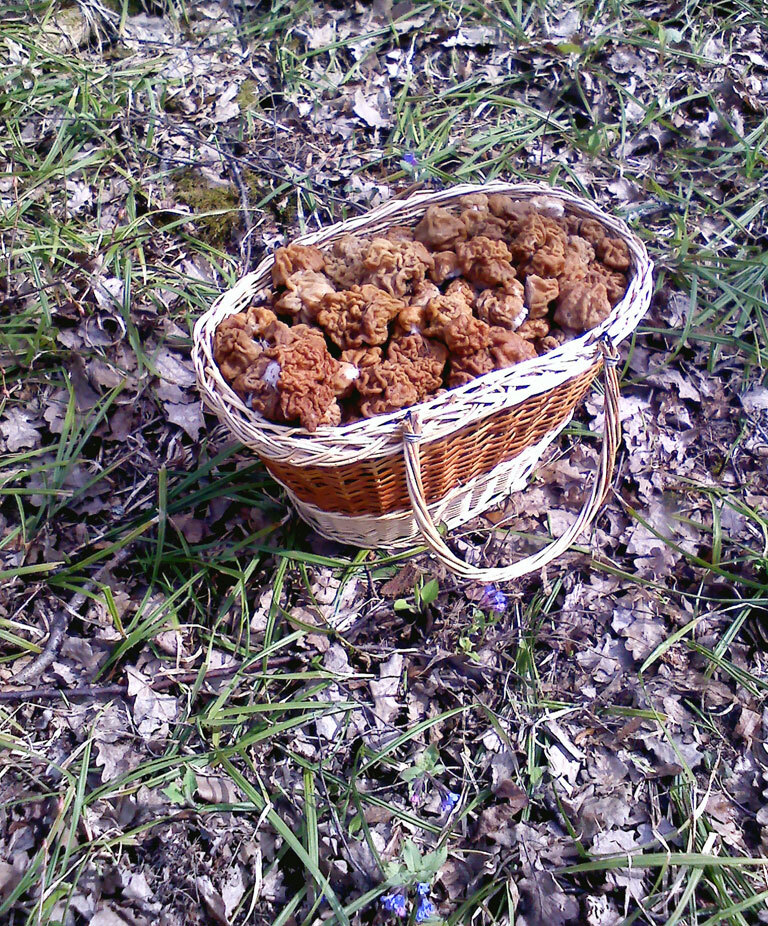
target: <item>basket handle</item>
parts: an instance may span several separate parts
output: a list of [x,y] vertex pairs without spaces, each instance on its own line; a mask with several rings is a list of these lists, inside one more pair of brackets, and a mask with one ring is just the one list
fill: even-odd
[[444,542],[429,512],[422,480],[419,444],[421,440],[420,424],[409,413],[404,423],[404,449],[406,482],[416,522],[426,542],[438,559],[452,572],[465,579],[494,583],[512,580],[544,567],[567,549],[583,530],[594,520],[610,488],[621,431],[619,408],[619,379],[617,369],[619,356],[615,347],[606,338],[598,343],[602,354],[605,392],[604,411],[604,432],[601,453],[592,489],[577,519],[562,536],[541,550],[507,566],[488,568],[475,567],[456,556]]

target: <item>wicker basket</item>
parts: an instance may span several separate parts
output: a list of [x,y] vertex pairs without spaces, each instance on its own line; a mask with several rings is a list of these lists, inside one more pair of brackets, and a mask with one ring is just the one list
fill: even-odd
[[[303,429],[274,423],[248,409],[223,378],[212,356],[215,327],[226,317],[245,309],[257,291],[270,283],[271,257],[220,297],[195,326],[193,357],[203,401],[243,444],[256,452],[305,520],[326,537],[359,547],[395,547],[412,541],[419,533],[449,569],[465,577],[498,582],[539,568],[563,551],[595,516],[609,484],[619,435],[615,345],[629,335],[649,308],[653,269],[642,242],[621,222],[566,191],[529,184],[493,183],[463,186],[389,202],[367,214],[296,239],[300,243],[322,246],[351,231],[367,235],[385,231],[390,225],[415,224],[430,204],[449,205],[460,197],[473,192],[498,192],[534,201],[543,212],[598,218],[613,235],[627,242],[632,262],[627,293],[600,326],[540,357],[487,374],[410,409],[311,433]],[[603,451],[595,484],[577,521],[563,536],[543,550],[515,564],[490,570],[473,567],[458,559],[445,544],[434,523],[443,521],[450,530],[497,504],[511,492],[523,488],[542,452],[564,427],[602,369],[605,375],[606,409]]]

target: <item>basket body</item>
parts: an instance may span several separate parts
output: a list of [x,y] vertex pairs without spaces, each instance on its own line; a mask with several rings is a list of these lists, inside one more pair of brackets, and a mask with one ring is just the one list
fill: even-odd
[[433,518],[453,527],[475,517],[524,485],[544,449],[565,426],[601,368],[599,344],[605,337],[615,344],[631,334],[650,303],[652,266],[641,242],[621,222],[565,191],[529,184],[491,184],[462,186],[388,203],[366,215],[296,239],[298,243],[322,246],[350,232],[371,235],[396,224],[415,224],[430,204],[448,205],[471,192],[498,192],[533,200],[540,209],[556,214],[571,213],[600,220],[613,235],[627,241],[632,263],[627,293],[601,325],[538,358],[487,374],[410,409],[311,433],[303,429],[272,423],[247,408],[222,377],[213,359],[213,336],[217,325],[229,315],[246,309],[256,292],[270,284],[271,257],[219,298],[195,326],[193,358],[203,401],[236,436],[259,455],[274,478],[284,487],[301,516],[319,532],[332,539],[363,547],[392,547],[411,541],[419,532],[411,510],[404,472],[402,425],[407,413],[415,413],[420,421],[422,466],[426,500]]

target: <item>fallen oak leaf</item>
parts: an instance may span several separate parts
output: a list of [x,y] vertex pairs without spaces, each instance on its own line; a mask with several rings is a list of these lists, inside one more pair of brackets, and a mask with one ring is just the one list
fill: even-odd
[[496,804],[483,810],[479,817],[477,833],[477,837],[485,837],[506,848],[511,848],[516,842],[514,817],[527,804],[527,797],[524,802],[519,801]]
[[41,437],[36,420],[32,414],[20,408],[11,408],[6,410],[2,420],[0,420],[0,433],[4,438],[7,451],[16,452],[24,448],[35,448],[41,443]]
[[200,432],[204,427],[204,422],[200,402],[196,402],[182,404],[169,402],[163,403],[170,422],[179,426],[189,435],[192,440],[197,441]]
[[178,706],[176,698],[170,695],[162,695],[153,690],[148,679],[132,667],[127,667],[126,672],[128,679],[128,696],[134,698],[133,711],[133,718],[139,733],[143,738],[147,739],[166,728],[166,725],[174,721],[178,714]]
[[364,96],[362,90],[358,89],[355,94],[355,100],[353,108],[354,113],[364,122],[371,127],[385,127],[389,124],[389,120],[383,116],[379,109],[372,105],[370,101]]
[[162,380],[183,387],[191,387],[195,382],[195,375],[190,365],[181,357],[162,347],[154,358],[154,368]]
[[497,798],[506,799],[508,803],[509,810],[513,813],[517,813],[526,807],[529,802],[527,795],[524,790],[517,785],[510,779],[503,779],[498,784],[494,792]]

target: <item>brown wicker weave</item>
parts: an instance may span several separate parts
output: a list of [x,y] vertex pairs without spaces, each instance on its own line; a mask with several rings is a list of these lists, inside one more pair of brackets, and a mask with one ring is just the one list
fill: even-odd
[[[540,357],[483,376],[410,409],[315,432],[270,422],[248,408],[223,379],[213,359],[212,340],[216,328],[224,318],[244,309],[258,289],[270,284],[271,257],[219,299],[195,326],[193,358],[203,399],[240,440],[255,451],[305,519],[327,537],[364,547],[397,546],[421,534],[447,567],[466,577],[500,581],[539,567],[566,547],[595,515],[609,481],[618,439],[618,382],[614,346],[631,332],[649,307],[653,268],[642,243],[619,221],[569,192],[528,184],[512,185],[494,183],[417,195],[406,200],[390,202],[367,215],[297,239],[301,243],[322,246],[347,233],[376,234],[395,224],[415,224],[430,204],[446,205],[471,192],[500,192],[534,201],[541,210],[556,214],[566,212],[601,220],[611,234],[626,241],[633,266],[626,295],[600,326]],[[550,547],[517,565],[484,571],[461,563],[445,545],[433,522],[442,519],[449,528],[462,523],[523,487],[541,453],[565,425],[604,365],[606,396],[606,430],[601,465],[591,494],[574,526]]]
[[[585,372],[540,396],[531,397],[521,404],[494,414],[427,445],[421,455],[425,494],[428,503],[439,501],[452,491],[481,475],[489,474],[498,464],[511,460],[569,419],[574,408],[584,396],[601,367],[599,362]],[[382,515],[410,509],[403,456],[399,454],[333,467],[291,465],[262,458],[266,467],[276,480],[288,488],[302,501],[321,508],[332,498],[335,512],[350,515]]]

